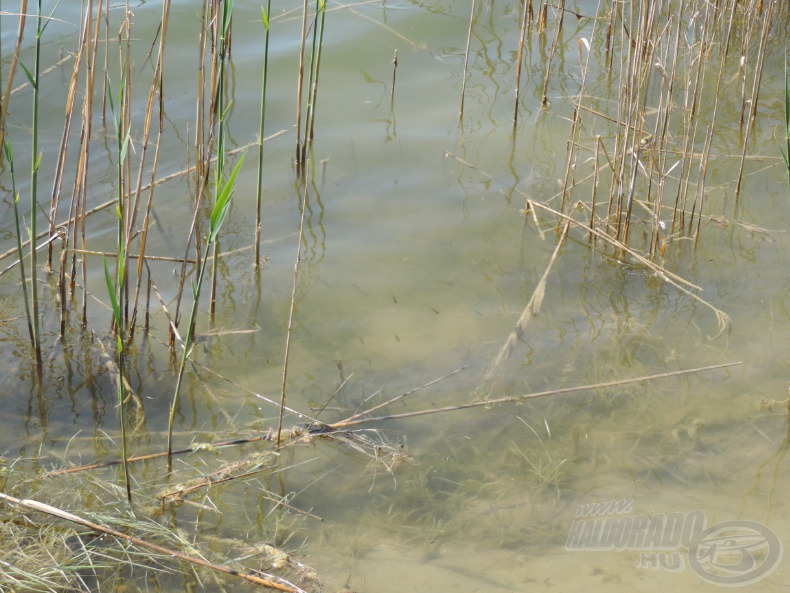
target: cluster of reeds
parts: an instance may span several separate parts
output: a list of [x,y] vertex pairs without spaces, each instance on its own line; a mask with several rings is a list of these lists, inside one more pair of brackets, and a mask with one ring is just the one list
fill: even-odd
[[[699,240],[702,225],[711,219],[724,220],[738,212],[759,98],[769,36],[787,21],[776,13],[787,9],[776,2],[729,0],[719,2],[666,0],[625,2],[602,0],[595,14],[579,14],[567,8],[564,1],[557,3],[525,1],[521,7],[515,83],[514,135],[520,108],[520,92],[524,85],[542,85],[542,104],[547,111],[558,108],[548,95],[549,81],[558,68],[557,51],[570,51],[562,35],[566,13],[573,14],[578,25],[577,92],[571,96],[572,108],[560,194],[547,201],[525,194],[525,211],[538,224],[540,213],[586,230],[592,243],[602,243],[639,261],[675,286],[698,299],[697,287],[664,269],[662,262],[669,244]],[[738,154],[717,155],[719,166],[715,201],[712,206],[708,180],[719,130],[733,127],[733,114],[737,119],[740,143]],[[522,62],[537,45],[545,57],[543,81],[521,81]],[[722,330],[728,321],[727,315],[702,300],[715,313]],[[721,169],[736,171],[722,191]],[[478,14],[471,12],[469,38]]]
[[[534,35],[547,37],[540,44],[549,44],[541,93],[543,106],[552,109],[548,91],[558,48],[563,42],[562,31],[566,12],[584,22],[577,42],[579,91],[575,93],[559,211],[566,214],[579,205],[588,213],[587,225],[619,243],[636,246],[651,259],[661,254],[670,241],[687,236],[696,241],[708,213],[706,182],[717,131],[723,127],[732,127],[731,114],[737,112],[741,143],[739,155],[726,155],[736,173],[730,195],[737,210],[759,95],[769,33],[782,27],[776,16],[777,2],[727,0],[720,2],[661,0],[657,2],[602,0],[595,14],[585,15],[568,10],[564,1],[554,5],[543,0],[535,11],[531,0],[522,5],[515,84],[516,94],[514,121],[518,119],[522,64]],[[733,98],[727,109],[726,122],[720,116],[722,98]],[[548,33],[549,16],[554,13],[553,33]]]
[[[314,127],[318,88],[318,84],[326,11],[326,5],[325,0],[316,0],[313,19],[308,27],[308,0],[304,0],[299,61],[299,71],[297,85],[296,130],[296,146],[295,161],[297,168],[303,175],[307,161],[307,150],[314,137]],[[304,98],[304,79],[306,66],[308,70],[307,96]],[[307,37],[312,30],[312,37],[309,56],[306,55],[307,45]],[[303,105],[305,110],[304,127],[302,127],[302,115]]]
[[[163,0],[159,26],[143,68],[132,68],[136,51],[133,16],[127,1],[118,11],[103,0],[83,3],[76,48],[47,71],[42,63],[42,39],[52,16],[42,15],[42,0],[36,0],[35,27],[30,27],[26,0],[20,3],[18,32],[1,102],[0,141],[11,190],[17,246],[2,256],[19,258],[5,269],[19,268],[32,359],[41,388],[48,341],[81,339],[100,346],[85,353],[96,355],[116,386],[125,497],[132,504],[133,480],[130,470],[130,444],[136,423],[128,408],[133,404],[138,418],[143,415],[143,405],[130,376],[135,361],[129,359],[138,334],[150,335],[151,295],[155,292],[166,317],[175,384],[169,406],[167,449],[168,469],[172,471],[173,435],[183,381],[192,354],[202,290],[210,275],[211,292],[207,308],[211,319],[215,311],[220,258],[219,239],[245,159],[245,148],[258,143],[257,211],[252,268],[260,268],[261,223],[264,186],[264,143],[271,1],[261,11],[265,32],[262,70],[259,138],[246,146],[230,149],[227,129],[234,109],[229,83],[234,0],[206,0],[202,2],[194,135],[186,151],[187,169],[158,176],[160,151],[165,143],[166,55],[171,0]],[[303,175],[310,160],[307,150],[313,139],[326,8],[324,0],[318,0],[311,11],[305,1],[297,90],[297,165]],[[169,180],[189,176],[193,182],[194,202],[182,257],[149,254],[147,246],[156,211],[155,189]],[[63,126],[57,151],[39,147],[39,90],[46,84],[45,73],[72,64],[65,96]],[[18,190],[19,157],[15,161],[11,135],[6,133],[6,115],[18,108],[12,94],[25,89],[13,85],[19,69],[28,81],[31,111],[30,187]],[[112,199],[96,205],[89,200],[97,181],[93,156],[97,141],[112,157]],[[308,196],[307,184],[301,174],[302,214],[284,364],[281,409],[285,409],[287,368]],[[174,293],[175,309],[172,313],[157,289],[154,262],[164,261],[181,267]],[[102,335],[111,335],[112,353],[90,330],[94,315],[89,299],[102,297],[110,311],[110,329]],[[105,224],[94,214],[104,211],[114,212],[113,247],[102,248],[87,239]],[[89,270],[101,260],[106,293],[89,289]],[[300,587],[273,583],[252,573],[250,582],[285,590],[302,591]],[[51,190],[47,207],[43,208],[38,192],[45,182]],[[52,299],[42,298],[39,287],[48,273]],[[281,417],[276,441],[287,440]],[[35,32],[33,51],[27,50],[27,33]],[[147,98],[137,106],[139,88],[147,88]],[[52,310],[58,314],[57,332],[49,322]],[[46,265],[42,265],[36,252],[47,248]],[[185,325],[181,323],[181,306],[190,307]],[[141,124],[133,122],[132,113],[142,113]],[[19,209],[29,199],[28,217]],[[19,500],[8,498],[8,504],[22,504]]]

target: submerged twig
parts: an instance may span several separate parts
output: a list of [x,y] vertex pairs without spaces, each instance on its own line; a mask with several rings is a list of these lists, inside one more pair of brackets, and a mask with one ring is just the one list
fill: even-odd
[[294,314],[298,281],[298,276],[301,259],[302,245],[304,238],[304,226],[306,214],[308,189],[306,184],[304,184],[303,194],[301,206],[301,211],[300,226],[296,259],[294,266],[293,285],[289,311],[283,368],[283,374],[276,444],[280,447],[283,416],[283,412],[285,408],[287,375]]
[[528,323],[539,311],[545,294],[546,282],[549,274],[556,260],[568,234],[570,227],[570,222],[566,221],[565,225],[551,258],[530,299],[516,324],[515,328],[510,334],[501,349],[491,368],[487,374],[487,378],[490,378],[501,362],[510,355],[517,342],[521,339]]
[[390,420],[407,418],[431,414],[448,412],[473,408],[490,406],[509,403],[521,403],[530,399],[576,392],[601,389],[663,378],[713,370],[742,364],[742,361],[689,369],[685,369],[607,382],[537,392],[528,394],[489,399],[462,404],[375,417],[359,418],[355,415],[353,420],[349,419],[326,425],[329,430],[342,430],[352,426]]

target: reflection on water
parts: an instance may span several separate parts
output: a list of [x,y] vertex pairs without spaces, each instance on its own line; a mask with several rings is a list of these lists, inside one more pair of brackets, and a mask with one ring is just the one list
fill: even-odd
[[[710,524],[733,520],[759,521],[784,540],[789,531],[783,499],[788,368],[787,209],[786,184],[771,139],[780,109],[761,112],[755,150],[765,157],[751,171],[736,219],[712,218],[697,245],[679,238],[663,264],[703,289],[703,296],[732,317],[731,329],[719,335],[715,315],[653,273],[572,230],[546,279],[542,301],[506,360],[494,368],[496,357],[537,288],[559,237],[548,215],[522,216],[526,198],[554,203],[564,169],[572,97],[580,84],[574,69],[578,37],[589,35],[591,21],[582,19],[567,28],[548,109],[540,109],[541,81],[549,43],[545,35],[530,36],[519,123],[512,131],[512,89],[519,3],[483,3],[474,30],[463,125],[457,115],[469,7],[449,2],[330,4],[308,201],[289,368],[287,405],[327,423],[338,422],[467,365],[466,369],[375,412],[394,414],[738,361],[742,366],[526,401],[391,420],[355,428],[359,437],[404,454],[393,459],[328,438],[283,453],[279,471],[214,487],[197,503],[179,508],[178,523],[195,535],[267,541],[296,550],[325,580],[324,590],[401,591],[664,590],[697,590],[702,579],[693,571],[656,569],[636,549],[568,551],[564,548],[579,505],[633,498],[632,515],[702,511]],[[255,174],[245,170],[224,233],[216,322],[199,319],[194,366],[186,376],[176,432],[179,443],[216,441],[275,427],[293,271],[301,194],[291,166],[297,12],[272,15],[271,132],[288,131],[266,144],[263,272],[256,276],[251,268]],[[0,452],[25,472],[117,456],[115,390],[96,341],[80,330],[75,307],[66,341],[57,340],[56,297],[46,283],[44,313],[47,361],[43,394],[31,389],[17,276],[2,276],[3,310],[0,389],[7,397],[0,435]],[[151,275],[162,297],[152,294],[151,336],[140,335],[130,350],[129,380],[136,393],[134,452],[161,451],[175,372],[169,365],[165,314],[174,296],[171,264],[151,262]],[[175,65],[194,48],[194,7],[179,2],[168,42],[174,60],[168,71],[167,130],[159,170],[164,175],[185,167],[195,71]],[[261,25],[258,7],[238,5],[234,32],[231,138],[238,146],[254,141],[259,95]],[[181,255],[193,183],[183,180],[161,186],[150,253]],[[732,163],[725,155],[709,169],[710,211],[732,213]],[[56,149],[62,117],[63,74],[47,79],[45,155]],[[205,473],[257,449],[247,444],[242,452],[208,451],[180,461],[180,471]],[[65,7],[46,51],[75,42],[76,7]],[[152,462],[134,469],[141,490],[161,482],[162,465]],[[158,19],[158,8],[141,5],[134,10],[140,34]],[[324,519],[275,510],[265,491],[288,497],[288,504]],[[94,302],[90,328],[106,338],[109,314]],[[21,106],[9,116],[10,134],[24,139],[27,116]],[[777,76],[764,79],[763,105],[779,106]],[[721,136],[721,153],[737,152],[741,142],[736,129]],[[89,271],[89,290],[100,300],[103,280],[99,267]],[[3,250],[13,248],[10,213],[3,210]],[[754,588],[780,588],[783,565]],[[88,239],[103,249],[113,237],[109,226]],[[393,51],[398,50],[397,92],[390,102]],[[766,70],[780,73],[778,48],[771,48]],[[8,47],[12,25],[3,17],[3,50]],[[143,69],[148,40],[139,47],[136,68]],[[95,188],[97,204],[109,194],[108,186]],[[577,11],[593,14],[596,6],[580,1]],[[606,72],[595,71],[595,85],[604,86]],[[307,420],[289,413],[288,427]],[[183,590],[176,578],[164,588]]]

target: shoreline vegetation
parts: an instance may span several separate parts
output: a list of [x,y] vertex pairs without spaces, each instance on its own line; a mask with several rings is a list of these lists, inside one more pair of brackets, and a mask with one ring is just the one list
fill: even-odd
[[[165,144],[168,70],[176,66],[168,54],[171,0],[163,0],[156,32],[138,30],[130,3],[112,9],[102,0],[84,2],[77,33],[58,61],[40,62],[49,24],[58,19],[58,5],[45,15],[41,1],[21,0],[15,9],[3,4],[2,27],[16,21],[14,45],[1,47],[2,103],[0,130],[4,200],[15,223],[15,246],[0,255],[0,274],[18,274],[24,308],[12,322],[20,325],[18,347],[30,353],[22,374],[30,380],[31,412],[46,431],[46,391],[54,369],[72,345],[110,377],[117,393],[118,449],[97,463],[27,475],[16,470],[19,460],[0,457],[0,588],[16,591],[88,591],[107,578],[122,581],[133,574],[191,575],[197,582],[223,574],[266,588],[294,592],[319,590],[319,574],[294,556],[290,530],[296,520],[321,521],[312,511],[295,505],[280,476],[301,462],[285,452],[324,443],[353,452],[391,474],[412,456],[377,429],[381,422],[472,408],[503,406],[578,390],[600,390],[682,374],[712,372],[740,363],[733,362],[523,395],[496,394],[496,374],[541,308],[548,279],[568,237],[641,268],[699,304],[716,320],[710,341],[728,333],[731,318],[669,265],[695,246],[710,223],[737,225],[747,177],[770,37],[788,35],[789,4],[761,0],[599,2],[597,14],[581,14],[569,1],[513,3],[515,63],[512,152],[516,147],[526,85],[540,85],[541,109],[552,110],[551,83],[563,67],[579,82],[569,113],[565,161],[559,193],[545,201],[503,185],[510,199],[523,201],[524,224],[555,240],[556,248],[533,294],[477,391],[486,395],[463,404],[395,412],[392,404],[461,372],[464,367],[381,403],[367,405],[340,421],[325,424],[319,416],[348,381],[338,363],[342,382],[320,410],[302,411],[288,407],[288,366],[298,299],[306,220],[320,166],[312,153],[317,119],[333,117],[320,103],[319,85],[332,84],[319,74],[333,20],[356,8],[314,0],[273,16],[270,2],[261,5],[260,118],[243,146],[233,146],[227,127],[234,116],[234,0],[205,0],[200,4],[193,126],[185,136],[186,169],[162,172],[159,149]],[[295,121],[293,171],[299,216],[279,401],[261,397],[277,419],[276,425],[234,439],[184,445],[178,426],[181,392],[189,375],[223,370],[205,368],[192,352],[222,306],[221,259],[244,250],[255,278],[265,274],[266,140],[291,134],[292,122],[274,122],[283,130],[264,136],[271,123],[266,100],[274,85],[293,85]],[[267,484],[264,498],[271,503],[260,542],[218,537],[195,543],[178,527],[177,510],[185,504],[211,510],[190,496],[220,484],[255,479]],[[127,444],[146,421],[145,387],[132,372],[148,341],[167,351],[171,363],[166,450],[134,457]],[[189,230],[177,254],[150,254],[148,240],[156,215],[158,189],[184,178],[190,187]],[[469,111],[464,99],[475,72],[476,28],[487,7],[473,0],[459,65],[458,123],[462,137]],[[298,70],[287,82],[272,78],[269,52],[286,19],[299,19]],[[41,96],[58,71],[67,83],[61,130],[40,130]],[[255,213],[233,212],[233,197],[242,174],[256,161]],[[221,228],[229,215],[255,218],[254,235],[244,246],[222,241]],[[707,171],[715,158],[732,161],[733,177],[725,198],[711,198]],[[190,473],[188,461],[174,466],[173,457],[238,449],[229,460],[212,458]],[[720,128],[737,126],[740,144],[732,154],[717,154],[714,143]],[[720,100],[735,96],[741,107],[738,122],[722,121]],[[786,91],[782,147],[790,154],[790,92]],[[483,179],[498,183],[492,175],[448,151],[445,155]],[[96,204],[94,186],[110,184],[114,198]],[[390,111],[394,112],[398,51],[392,60]],[[100,150],[112,155],[111,171],[100,169],[94,156]],[[89,277],[101,272],[107,293],[89,290]],[[175,279],[155,270],[155,261],[175,265]],[[108,248],[108,218],[97,213],[112,212],[114,243]],[[99,470],[123,466],[123,480]],[[30,126],[8,115],[30,111]],[[573,45],[564,40],[573,29],[584,31]],[[526,80],[525,62],[542,74]],[[259,158],[244,159],[251,148]]]

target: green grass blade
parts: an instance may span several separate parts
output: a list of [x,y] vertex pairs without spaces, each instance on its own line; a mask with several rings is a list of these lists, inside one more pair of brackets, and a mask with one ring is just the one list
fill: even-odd
[[38,87],[33,75],[24,64],[25,63],[19,62],[20,65],[34,90],[37,90]]
[[120,327],[121,325],[121,313],[117,298],[113,280],[110,274],[106,258],[106,257],[103,258],[105,277],[109,296],[111,303],[111,307],[116,324]]
[[210,221],[209,242],[212,243],[216,240],[229,209],[235,185],[235,180],[246,157],[246,153],[244,153],[234,168],[230,176],[222,188],[215,202],[212,212]]

